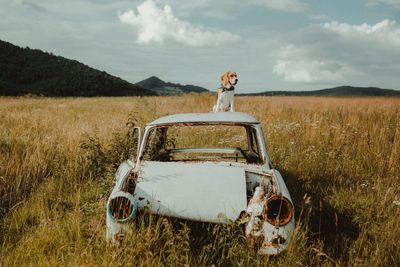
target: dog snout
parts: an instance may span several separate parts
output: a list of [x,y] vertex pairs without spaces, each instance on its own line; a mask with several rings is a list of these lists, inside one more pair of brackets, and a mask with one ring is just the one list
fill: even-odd
[[235,86],[236,85],[238,81],[237,77],[234,81]]

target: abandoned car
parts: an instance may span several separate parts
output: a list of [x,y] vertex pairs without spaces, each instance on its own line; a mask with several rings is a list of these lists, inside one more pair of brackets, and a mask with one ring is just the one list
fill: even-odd
[[146,125],[143,135],[140,128],[136,127],[134,131],[137,138],[137,147],[136,156],[123,162],[116,172],[116,182],[106,206],[106,235],[109,240],[121,241],[130,227],[128,222],[135,218],[137,210],[145,209],[149,212],[163,216],[169,216],[187,220],[216,223],[227,223],[238,220],[243,222],[244,233],[250,246],[255,247],[261,255],[274,255],[286,250],[295,226],[294,207],[288,190],[281,175],[273,166],[267,153],[266,146],[260,123],[253,117],[247,114],[238,112],[228,112],[226,113],[207,113],[179,114],[162,117]]

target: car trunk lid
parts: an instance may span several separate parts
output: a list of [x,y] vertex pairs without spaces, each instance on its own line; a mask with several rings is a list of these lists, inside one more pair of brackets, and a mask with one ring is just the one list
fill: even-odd
[[245,172],[242,168],[223,166],[213,162],[194,163],[172,162],[160,162],[144,161],[137,182],[134,196],[137,200],[139,204],[139,208],[147,207],[152,212],[157,214],[199,221],[220,223],[228,220],[236,220],[247,207],[246,186]]

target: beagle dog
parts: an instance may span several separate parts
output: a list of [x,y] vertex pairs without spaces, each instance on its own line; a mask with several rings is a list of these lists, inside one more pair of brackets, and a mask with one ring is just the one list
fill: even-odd
[[218,90],[218,96],[216,105],[213,108],[213,112],[228,112],[226,111],[234,112],[234,85],[236,85],[238,80],[236,72],[230,71],[223,73],[221,77],[221,86]]

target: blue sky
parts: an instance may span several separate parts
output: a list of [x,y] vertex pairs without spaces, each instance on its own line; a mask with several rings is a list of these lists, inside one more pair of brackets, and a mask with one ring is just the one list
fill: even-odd
[[36,48],[79,61],[132,82],[137,82],[150,76],[155,75],[166,81],[200,85],[212,90],[218,87],[221,73],[227,70],[237,71],[239,75],[238,93],[278,90],[311,90],[343,85],[366,86],[400,89],[400,0],[319,0],[250,0],[246,1],[232,0],[213,1],[209,0],[188,1],[168,0],[123,1],[111,0],[62,1],[46,0],[0,0],[0,39],[25,47]]

